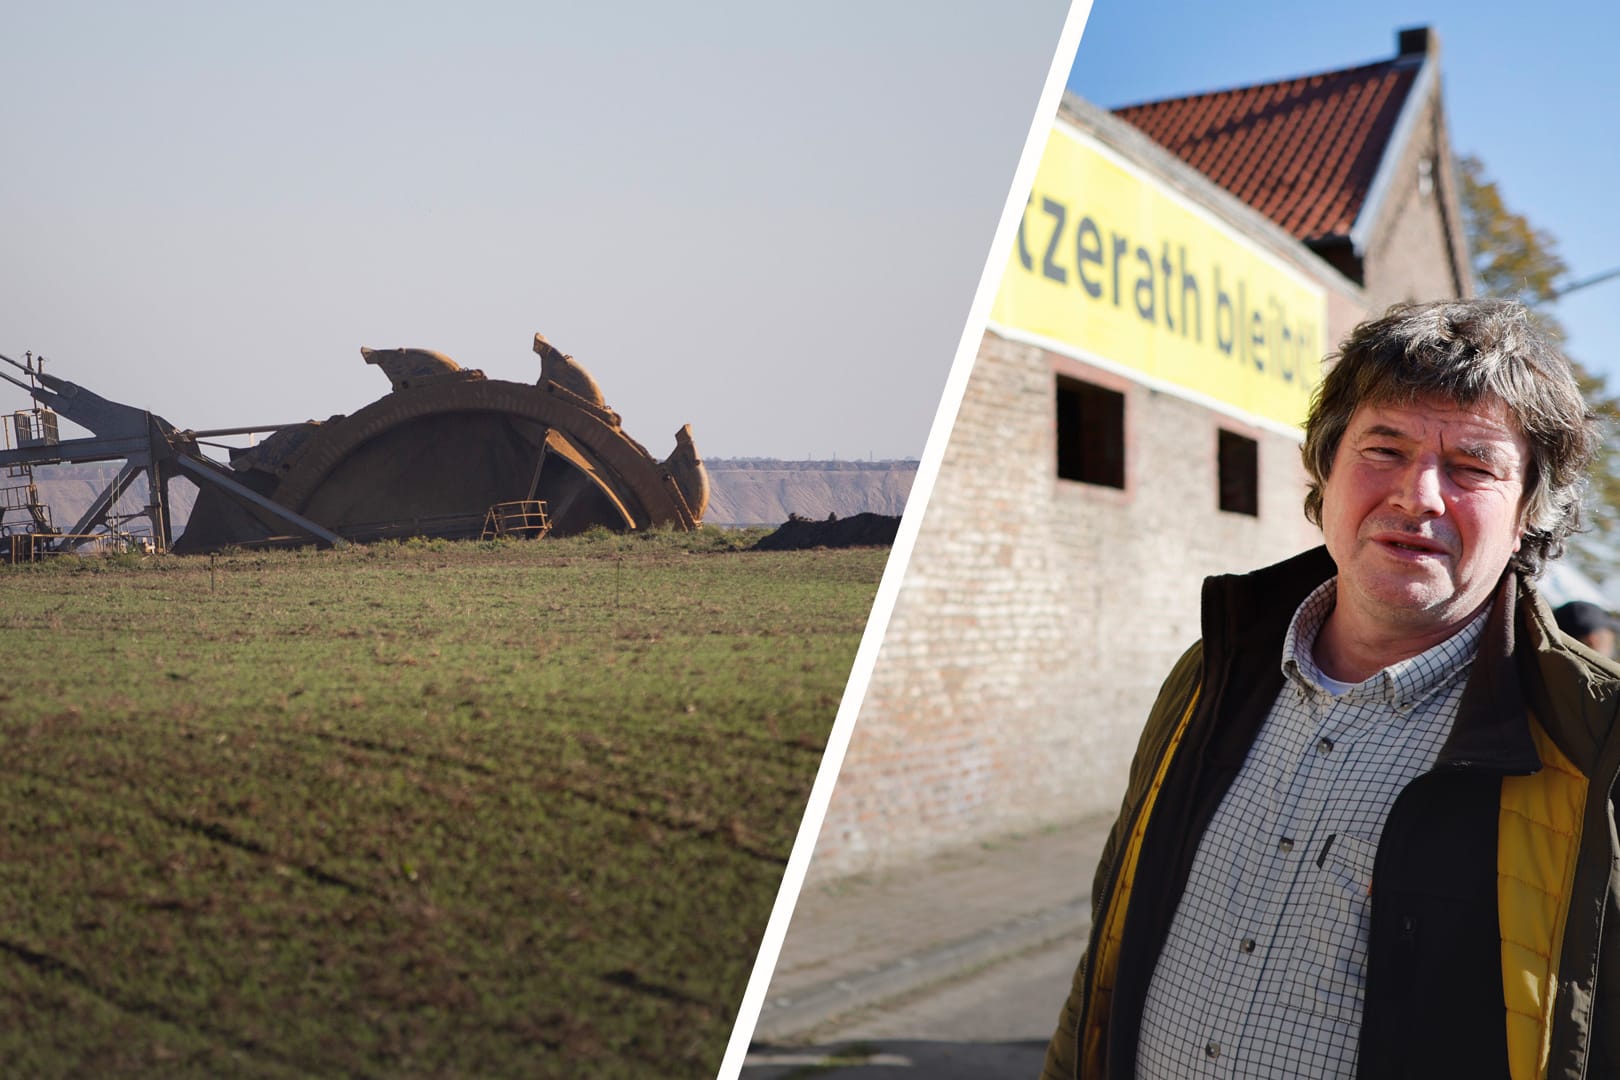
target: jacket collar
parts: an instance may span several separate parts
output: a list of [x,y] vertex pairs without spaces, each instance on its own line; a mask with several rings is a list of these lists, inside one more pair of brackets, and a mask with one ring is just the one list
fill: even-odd
[[1560,632],[1548,606],[1527,582],[1521,582],[1517,599],[1517,662],[1523,678],[1526,704],[1558,747],[1582,772],[1611,774],[1620,764],[1613,760],[1617,748],[1609,747],[1620,701],[1620,665],[1599,656]]
[[[1533,608],[1540,603],[1530,585],[1510,570],[1499,584],[1451,734],[1438,757],[1435,768],[1480,768],[1511,774],[1536,772],[1541,764],[1528,728],[1525,708],[1543,696],[1539,666],[1532,658],[1527,663],[1517,647],[1521,601]],[[1206,579],[1203,597],[1203,627],[1207,670],[1222,670],[1228,650],[1268,649],[1266,660],[1274,667],[1293,614],[1309,593],[1338,571],[1325,547],[1318,547],[1272,566],[1244,575],[1225,575]]]
[[1523,672],[1516,658],[1519,587],[1531,588],[1511,569],[1503,575],[1490,611],[1475,660],[1458,707],[1457,720],[1436,761],[1436,769],[1480,767],[1509,774],[1530,774],[1539,770],[1542,763],[1533,743],[1526,712],[1528,703],[1524,675],[1535,678],[1535,671]]

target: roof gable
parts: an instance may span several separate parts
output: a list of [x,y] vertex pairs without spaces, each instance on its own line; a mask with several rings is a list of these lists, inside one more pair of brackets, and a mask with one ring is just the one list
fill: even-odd
[[1114,112],[1302,241],[1316,243],[1350,236],[1369,199],[1423,65],[1423,53],[1408,53],[1392,60],[1288,80],[1125,107]]

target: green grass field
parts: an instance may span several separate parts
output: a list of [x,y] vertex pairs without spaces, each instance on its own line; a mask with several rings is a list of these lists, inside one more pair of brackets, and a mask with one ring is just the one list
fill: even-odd
[[413,542],[339,551],[61,562],[0,570],[0,1061],[12,1076],[711,1076],[717,1068],[887,553],[874,549],[767,554],[732,550],[737,536],[712,530],[690,537],[662,534],[486,545]]

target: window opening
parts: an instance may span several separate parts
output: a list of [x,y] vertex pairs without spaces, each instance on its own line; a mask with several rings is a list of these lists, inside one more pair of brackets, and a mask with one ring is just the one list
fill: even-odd
[[1218,433],[1218,497],[1220,510],[1258,517],[1258,441],[1221,428]]
[[1081,380],[1059,377],[1056,386],[1057,434],[1057,474],[1058,478],[1120,489],[1125,488],[1125,395]]

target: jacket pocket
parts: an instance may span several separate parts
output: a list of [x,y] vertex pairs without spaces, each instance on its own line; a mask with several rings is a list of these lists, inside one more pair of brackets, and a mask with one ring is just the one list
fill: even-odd
[[1300,951],[1289,972],[1288,987],[1294,1005],[1302,1010],[1349,1023],[1359,1022],[1366,978],[1372,872],[1377,848],[1374,839],[1340,832],[1329,837],[1305,863],[1297,899],[1286,919],[1293,924]]

